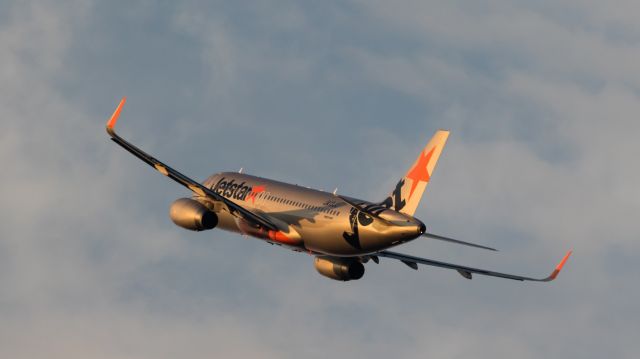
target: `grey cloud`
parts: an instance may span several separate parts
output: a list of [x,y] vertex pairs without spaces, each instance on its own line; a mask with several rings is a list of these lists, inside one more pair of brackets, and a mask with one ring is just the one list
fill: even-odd
[[[631,2],[625,8],[579,3],[523,5],[493,2],[471,5],[446,2],[354,3],[305,6],[284,2],[274,5],[190,2],[173,5],[15,1],[0,18],[1,108],[0,158],[3,163],[0,218],[0,354],[4,357],[164,357],[189,356],[324,357],[328,356],[407,357],[517,356],[522,357],[634,357],[638,266],[635,222],[640,204],[635,188],[640,174],[634,162],[638,83],[633,69],[635,29]],[[122,132],[151,153],[197,178],[241,166],[250,172],[319,187],[341,186],[340,191],[374,199],[383,196],[410,164],[433,130],[444,126],[454,131],[419,213],[435,231],[501,247],[497,256],[424,241],[411,243],[398,251],[526,274],[545,274],[568,247],[577,250],[557,282],[544,286],[479,278],[469,282],[450,272],[424,268],[416,273],[393,261],[370,267],[363,281],[346,284],[328,281],[316,274],[309,258],[221,232],[191,234],[172,227],[165,206],[186,192],[108,142],[102,126],[121,95],[130,95],[121,123]]]

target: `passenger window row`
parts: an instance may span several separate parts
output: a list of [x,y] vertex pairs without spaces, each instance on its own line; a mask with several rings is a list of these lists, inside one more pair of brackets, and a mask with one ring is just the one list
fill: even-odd
[[339,212],[337,210],[331,209],[325,207],[317,206],[313,206],[309,204],[303,202],[295,201],[273,195],[268,195],[263,192],[258,195],[258,198],[263,199],[277,203],[294,206],[305,209],[312,210],[334,215],[338,216]]

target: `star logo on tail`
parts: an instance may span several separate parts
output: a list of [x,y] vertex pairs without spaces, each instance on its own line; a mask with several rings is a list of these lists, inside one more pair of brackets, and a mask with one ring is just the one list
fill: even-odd
[[435,149],[435,147],[424,156],[422,152],[416,164],[409,172],[406,177],[412,180],[409,196],[409,200],[411,198],[419,182],[428,182],[430,179],[430,175],[427,168]]

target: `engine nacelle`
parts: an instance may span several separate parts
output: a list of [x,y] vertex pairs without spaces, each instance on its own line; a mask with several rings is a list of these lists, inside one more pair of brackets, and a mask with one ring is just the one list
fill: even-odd
[[359,261],[355,259],[339,258],[326,258],[316,257],[315,260],[314,265],[317,271],[322,275],[329,278],[342,281],[357,280],[363,277],[365,270],[364,265]]
[[170,219],[177,225],[188,230],[199,231],[206,230],[215,228],[218,223],[218,216],[198,201],[188,198],[180,198],[173,202],[170,207]]

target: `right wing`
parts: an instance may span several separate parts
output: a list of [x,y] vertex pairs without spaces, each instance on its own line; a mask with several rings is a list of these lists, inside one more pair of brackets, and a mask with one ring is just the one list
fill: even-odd
[[418,269],[417,263],[451,269],[457,270],[459,274],[468,279],[472,279],[472,273],[521,281],[533,281],[546,282],[554,280],[559,273],[572,252],[573,251],[569,251],[560,262],[549,276],[545,278],[533,278],[509,274],[469,267],[443,262],[422,258],[412,256],[388,251],[382,251],[375,254],[376,256],[390,258],[399,260],[413,269]]
[[211,190],[170,167],[151,156],[125,140],[115,133],[114,128],[126,99],[124,97],[107,123],[106,129],[112,140],[129,152],[154,168],[159,172],[186,187],[196,194],[203,197],[207,197],[217,202],[222,202],[226,207],[229,212],[237,217],[244,219],[253,224],[271,230],[279,230],[279,228],[266,218],[260,215],[250,211]]

